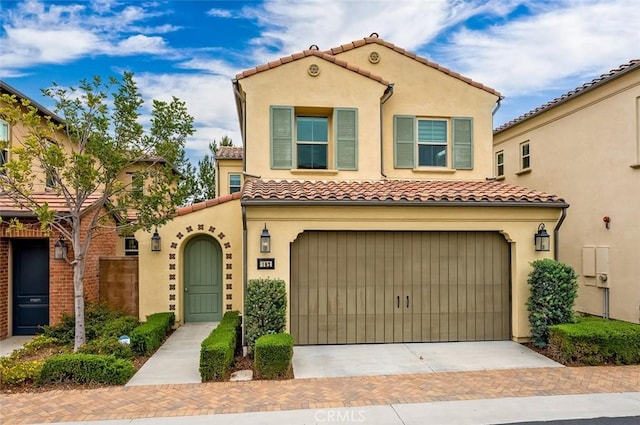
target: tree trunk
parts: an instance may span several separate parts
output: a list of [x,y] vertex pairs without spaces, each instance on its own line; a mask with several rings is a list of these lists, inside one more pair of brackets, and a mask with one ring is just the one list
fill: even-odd
[[79,257],[82,259],[76,259],[74,266],[74,302],[75,324],[74,352],[77,352],[80,347],[84,345],[86,341],[85,322],[85,309],[83,281],[84,267],[84,257]]

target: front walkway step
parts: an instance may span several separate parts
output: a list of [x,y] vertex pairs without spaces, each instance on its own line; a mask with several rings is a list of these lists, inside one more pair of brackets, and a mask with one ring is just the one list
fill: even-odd
[[131,379],[125,386],[173,384],[200,383],[199,365],[200,349],[202,342],[218,324],[218,322],[209,322],[205,323],[187,323],[178,328],[174,332],[156,352]]

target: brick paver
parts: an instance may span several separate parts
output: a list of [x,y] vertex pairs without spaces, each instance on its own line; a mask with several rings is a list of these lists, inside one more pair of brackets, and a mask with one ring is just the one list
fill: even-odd
[[635,366],[522,369],[338,378],[307,379],[283,381],[265,381],[123,387],[2,395],[0,399],[1,410],[0,421],[4,424],[45,422],[84,421],[93,420],[172,416],[203,415],[228,413],[339,407],[441,401],[572,394],[630,392],[640,391],[640,364]]

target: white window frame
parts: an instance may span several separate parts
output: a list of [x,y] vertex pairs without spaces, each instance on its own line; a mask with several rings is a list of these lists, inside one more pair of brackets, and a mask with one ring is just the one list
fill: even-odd
[[[330,146],[332,142],[330,128],[331,130],[331,116],[321,114],[319,115],[299,113],[294,113],[294,131],[295,153],[295,167],[299,170],[299,145],[321,145],[326,147],[326,163],[325,168],[305,168],[302,170],[327,170],[331,169],[331,162],[330,152],[331,154]],[[325,142],[307,141],[302,141],[298,140],[298,122],[300,118],[321,118],[326,120],[327,132],[327,139]]]
[[[451,134],[450,123],[448,119],[443,118],[415,117],[415,163],[417,168],[435,168],[439,169],[450,168],[451,148]],[[445,142],[424,142],[420,141],[419,133],[420,123],[422,121],[436,121],[445,123],[445,129],[446,133]],[[445,165],[420,165],[420,145],[431,146],[445,146]]]
[[[54,189],[56,186],[52,176],[48,173],[46,169],[44,170],[45,178],[45,190],[50,189]],[[47,148],[51,145],[56,143],[52,141],[47,139],[46,139],[45,143],[46,143]]]
[[[242,188],[242,178],[241,174],[235,173],[231,173],[228,175],[229,183],[229,187],[228,185],[229,190],[229,194],[234,194],[232,193],[240,192]],[[237,185],[232,184],[232,177],[237,177],[239,180],[239,184]],[[237,188],[237,191],[232,189]]]
[[[139,254],[139,247],[137,239],[133,236],[125,236],[124,239],[124,255],[127,256],[138,256]],[[127,247],[127,243],[130,239],[131,240],[135,241],[135,249],[128,249]]]
[[495,171],[496,173],[496,177],[500,178],[505,176],[504,169],[504,150],[503,150],[496,152],[495,160],[496,162],[496,167]]
[[[522,142],[519,146],[520,160],[520,170],[522,171],[531,169],[531,152],[530,141],[529,140]],[[525,147],[527,148],[527,154],[524,153]],[[526,160],[527,164],[525,167],[525,161]]]
[[[5,164],[9,161],[9,153],[10,131],[10,127],[8,123],[0,118],[0,126],[6,128],[6,140],[1,140],[7,143],[7,146],[1,149],[0,150],[0,167]],[[6,174],[6,171],[2,170],[0,174]]]

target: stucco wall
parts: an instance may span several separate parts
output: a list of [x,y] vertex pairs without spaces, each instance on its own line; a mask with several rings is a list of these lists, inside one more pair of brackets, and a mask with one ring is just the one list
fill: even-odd
[[[579,275],[579,295],[575,305],[578,311],[599,315],[603,313],[603,289],[596,286],[597,278],[583,276],[582,250],[584,246],[610,246],[610,270],[608,282],[610,289],[610,314],[612,318],[640,323],[640,169],[630,167],[640,161],[640,70],[636,70],[553,109],[496,135],[494,152],[504,150],[506,182],[554,193],[566,199],[570,206],[567,218],[561,229],[559,260],[571,264]],[[531,173],[518,175],[519,145],[528,139],[531,151]],[[603,219],[606,215],[612,219],[610,229],[606,229]]]
[[[247,210],[247,279],[270,277],[283,279],[289,286],[290,282],[290,245],[303,230],[379,230],[428,231],[432,230],[449,231],[497,231],[503,234],[510,244],[511,260],[512,330],[514,340],[521,340],[530,336],[526,305],[529,292],[526,280],[530,270],[529,263],[536,259],[553,256],[553,252],[536,252],[533,243],[533,236],[541,222],[549,229],[554,229],[561,210],[554,208],[536,208],[520,207],[516,208],[470,207],[320,207],[308,206],[292,207],[282,206],[260,207],[251,206]],[[271,254],[259,254],[259,237],[266,222],[271,238]],[[257,270],[257,258],[275,258],[276,270]]]
[[183,281],[183,254],[185,246],[192,237],[203,234],[211,237],[220,244],[222,255],[222,277],[223,311],[242,310],[242,225],[240,201],[237,199],[176,217],[164,226],[157,228],[161,237],[162,248],[161,252],[150,252],[151,233],[139,231],[135,235],[139,242],[139,285],[140,295],[139,316],[142,321],[149,314],[166,311],[173,311],[176,315],[176,322],[183,323],[184,286]]
[[242,160],[236,160],[222,159],[220,160],[216,160],[216,166],[217,170],[216,177],[216,196],[218,197],[230,194],[229,193],[229,174],[241,174],[241,182],[244,183],[244,178],[242,175]]

